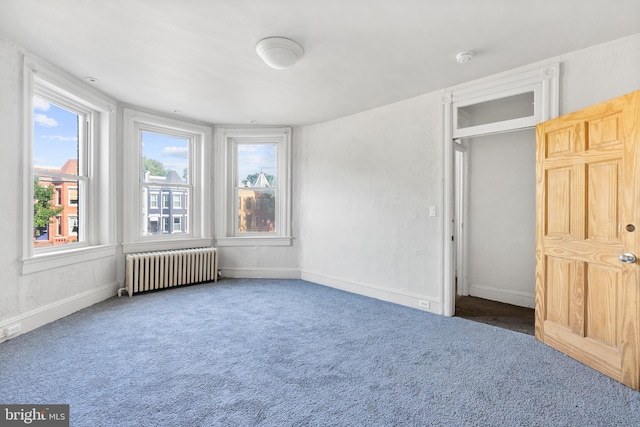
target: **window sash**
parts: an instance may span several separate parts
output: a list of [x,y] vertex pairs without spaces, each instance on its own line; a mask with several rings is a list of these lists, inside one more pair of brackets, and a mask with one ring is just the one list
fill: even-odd
[[[57,231],[61,228],[64,234],[69,237],[76,237],[72,240],[48,239],[54,246],[36,246],[34,239],[30,239],[33,254],[54,252],[85,244],[92,240],[88,233],[91,228],[86,226],[89,218],[88,212],[91,202],[88,189],[90,185],[89,166],[89,160],[90,148],[93,141],[91,131],[96,113],[76,101],[59,89],[35,79],[31,97],[38,97],[78,116],[77,162],[78,166],[77,174],[58,171],[54,172],[36,169],[31,158],[32,177],[44,182],[53,180],[53,175],[58,182],[78,182],[76,187],[68,187],[65,192],[61,187],[59,196],[54,186],[54,196],[53,205],[57,207],[67,207],[76,209],[73,215],[77,218],[74,232],[72,233],[70,224],[66,227],[57,227],[55,223],[56,219],[53,216],[46,230],[50,232],[53,228]],[[36,124],[33,120],[34,108],[31,113],[31,127],[35,128]],[[63,211],[68,220],[70,214]],[[32,137],[32,147],[35,142]]]

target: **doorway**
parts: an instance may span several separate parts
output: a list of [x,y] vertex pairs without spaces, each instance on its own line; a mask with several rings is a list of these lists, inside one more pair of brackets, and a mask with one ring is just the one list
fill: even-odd
[[[456,255],[455,188],[455,168],[454,139],[475,138],[482,135],[494,135],[520,129],[531,129],[541,122],[557,116],[559,105],[559,84],[560,62],[520,69],[468,83],[445,90],[442,95],[443,113],[444,190],[443,207],[443,251],[442,314],[446,316],[455,316],[456,282]],[[484,285],[484,292],[491,292],[494,285]],[[528,297],[528,295],[519,295],[517,290],[510,294],[515,297]],[[500,204],[494,208],[500,210]]]
[[528,128],[508,132],[471,137],[455,140],[454,171],[454,233],[455,315],[461,317],[532,334],[534,329],[535,277],[535,129]]

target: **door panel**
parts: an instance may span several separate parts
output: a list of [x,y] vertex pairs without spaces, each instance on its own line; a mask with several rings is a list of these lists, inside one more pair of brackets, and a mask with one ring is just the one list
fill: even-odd
[[617,160],[595,163],[587,165],[587,178],[588,196],[587,200],[588,224],[588,238],[605,242],[620,242],[620,236],[618,232],[619,216],[618,192],[620,177],[620,159],[615,159]]
[[640,150],[640,91],[537,125],[536,305],[536,338],[635,389],[640,389],[639,287],[637,263],[622,263],[618,257],[626,252],[638,255],[640,231],[633,230],[640,225],[640,175],[638,169]]

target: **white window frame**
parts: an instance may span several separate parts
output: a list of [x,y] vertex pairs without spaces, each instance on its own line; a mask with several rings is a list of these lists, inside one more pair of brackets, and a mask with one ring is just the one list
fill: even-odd
[[[211,246],[213,242],[209,218],[211,217],[211,133],[211,127],[200,125],[155,114],[124,108],[123,114],[124,140],[124,201],[125,211],[123,253],[129,253],[151,250],[174,249]],[[190,153],[188,166],[190,191],[189,207],[188,211],[191,218],[189,231],[175,235],[169,230],[164,230],[158,235],[145,235],[146,225],[140,219],[143,211],[142,188],[142,158],[141,135],[143,131],[168,135],[188,140]],[[160,203],[164,203],[164,194]]]
[[78,215],[68,215],[67,218],[67,225],[68,229],[67,232],[67,236],[77,236],[79,232],[74,232],[73,229],[74,226],[78,227],[78,222],[79,218]]
[[56,215],[56,222],[55,224],[56,232],[55,236],[62,236],[62,218],[61,214],[57,214],[59,215]]
[[[291,226],[291,127],[242,128],[230,127],[218,127],[216,133],[216,140],[218,156],[217,180],[218,184],[217,191],[219,202],[216,214],[216,246],[290,246],[292,241]],[[236,234],[237,211],[236,192],[236,144],[259,144],[261,143],[275,143],[277,147],[277,190],[275,228],[276,232]]]
[[172,193],[173,201],[173,208],[176,209],[182,209],[182,197],[183,193],[174,193],[173,195]]
[[[21,207],[23,241],[21,262],[23,275],[116,255],[115,205],[115,136],[116,132],[115,101],[55,67],[33,56],[25,55],[23,65],[23,201]],[[86,133],[86,147],[80,154],[84,170],[79,175],[86,177],[79,180],[83,207],[80,222],[82,242],[38,248],[33,246],[33,125],[33,96],[37,94],[55,102],[60,106],[86,115],[91,124]]]
[[[81,194],[79,192],[79,188],[77,187],[68,187],[68,195],[67,193],[68,199],[68,206],[78,206],[78,200],[80,200],[81,196]],[[74,191],[75,189],[77,198],[75,203],[72,203],[72,199],[71,196],[73,189]]]
[[155,209],[159,208],[159,203],[158,201],[159,197],[159,193],[155,192],[156,193],[150,193],[150,198],[149,207]]
[[[182,233],[182,221],[183,217],[181,216],[173,216],[173,221],[172,228],[171,232],[174,233],[179,232],[177,233]],[[176,230],[176,223],[178,226],[178,230]],[[176,221],[177,219],[177,223]]]

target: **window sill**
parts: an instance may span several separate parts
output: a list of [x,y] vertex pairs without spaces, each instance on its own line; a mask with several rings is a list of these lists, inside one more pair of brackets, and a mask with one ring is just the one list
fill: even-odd
[[96,246],[86,247],[68,250],[63,250],[53,253],[40,254],[22,260],[22,274],[26,275],[59,267],[115,256],[117,245],[102,245]]
[[192,238],[177,239],[173,238],[167,238],[165,239],[152,240],[127,243],[123,244],[123,253],[133,253],[166,250],[184,249],[206,247],[211,247],[213,243],[212,239]]
[[269,237],[225,237],[217,238],[216,241],[218,247],[229,247],[252,246],[292,246],[292,237]]

